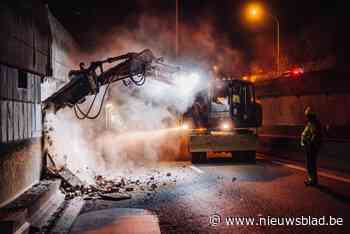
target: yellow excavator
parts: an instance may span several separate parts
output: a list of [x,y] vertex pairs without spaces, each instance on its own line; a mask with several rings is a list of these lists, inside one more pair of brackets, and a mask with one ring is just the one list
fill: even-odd
[[182,122],[182,128],[187,129],[189,133],[188,140],[188,147],[191,154],[193,163],[201,163],[207,161],[207,152],[227,152],[232,154],[232,157],[236,158],[240,161],[244,161],[255,162],[256,156],[258,126],[259,128],[262,124],[262,107],[257,101],[255,95],[255,88],[253,83],[242,79],[226,78],[212,80],[209,86],[197,96],[191,108],[184,114]]
[[[98,117],[101,111],[107,91],[110,85],[115,82],[122,81],[125,86],[142,86],[145,82],[147,77],[154,79],[158,79],[164,82],[171,83],[172,74],[173,74],[179,70],[179,68],[171,65],[165,64],[163,58],[156,58],[150,49],[146,49],[138,53],[133,52],[99,61],[92,62],[88,68],[85,68],[81,62],[79,70],[73,70],[69,72],[70,81],[56,92],[43,101],[44,107],[44,111],[52,110],[54,113],[67,106],[74,109],[74,111],[78,119],[94,119]],[[91,114],[96,98],[102,87],[104,87],[102,101],[96,114]],[[93,100],[86,111],[84,112],[80,106],[85,101],[87,96],[94,96]],[[103,69],[105,64],[114,64],[106,70]]]

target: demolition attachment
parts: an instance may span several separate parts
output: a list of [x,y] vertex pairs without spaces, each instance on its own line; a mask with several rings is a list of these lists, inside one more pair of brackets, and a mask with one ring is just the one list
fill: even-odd
[[[177,72],[180,68],[164,64],[162,58],[156,58],[150,50],[146,49],[139,53],[130,53],[100,61],[92,62],[86,70],[83,64],[80,64],[80,70],[73,70],[69,72],[70,81],[56,92],[44,101],[44,110],[51,109],[56,113],[59,110],[67,106],[73,108],[76,115],[79,119],[86,119],[84,118],[94,119],[98,117],[101,111],[104,100],[108,89],[111,83],[119,81],[122,81],[125,86],[141,86],[145,83],[146,77],[151,77],[154,79],[158,79],[164,82],[171,83],[169,79],[173,73]],[[99,110],[95,115],[91,116],[90,113],[101,87],[106,85]],[[84,102],[86,97],[90,95],[94,95],[93,100],[86,113],[78,105]],[[117,62],[120,62],[104,72],[103,65],[105,64],[109,64]]]

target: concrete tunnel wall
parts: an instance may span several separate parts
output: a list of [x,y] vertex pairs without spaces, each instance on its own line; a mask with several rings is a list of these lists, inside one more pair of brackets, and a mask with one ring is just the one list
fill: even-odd
[[326,138],[346,139],[350,138],[348,131],[350,126],[350,109],[348,108],[350,104],[350,82],[347,78],[349,75],[330,70],[310,73],[298,78],[289,78],[285,77],[269,81],[256,84],[256,90],[257,96],[263,107],[263,126],[261,133],[291,136],[299,136],[299,131],[305,123],[304,110],[306,106],[311,106],[313,110],[317,113],[319,119],[325,127]]
[[304,161],[301,147],[299,146],[300,136],[306,121],[304,114],[304,107],[311,106],[317,114],[323,126],[324,138],[324,143],[320,153],[320,158],[324,161],[324,166],[330,169],[334,169],[346,171],[350,171],[350,167],[344,163],[348,156],[347,152],[350,147],[350,86],[347,73],[339,73],[334,70],[332,71],[323,71],[306,74],[298,79],[284,77],[279,79],[260,83],[257,83],[257,95],[263,107],[263,125],[259,132],[260,146],[258,151],[271,153],[280,157],[288,158],[292,160]]
[[299,96],[291,96],[273,97],[262,99],[261,102],[264,108],[263,113],[264,117],[263,122],[263,126],[275,126],[277,125],[284,126],[288,125],[293,126],[304,125],[305,121],[304,108],[310,105],[317,114],[320,121],[325,125],[334,126],[346,126],[350,125],[350,109],[348,108],[350,105],[350,94],[334,94],[330,95],[320,94],[321,95]]
[[[42,2],[34,0],[30,1],[15,0],[10,3],[0,2],[0,101],[0,208],[13,200],[28,188],[39,181],[42,170],[43,161],[42,148],[42,124],[41,101],[45,93],[45,85],[41,82],[49,80],[66,79],[66,75],[69,69],[76,65],[74,60],[77,49],[73,39],[56,19],[51,14]],[[22,87],[24,81],[26,87]]]

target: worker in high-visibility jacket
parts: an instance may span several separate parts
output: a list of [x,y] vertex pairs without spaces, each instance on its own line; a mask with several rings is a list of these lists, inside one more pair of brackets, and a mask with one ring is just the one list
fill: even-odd
[[305,108],[305,115],[307,119],[307,123],[302,133],[301,138],[301,145],[304,149],[306,154],[306,167],[308,175],[308,179],[304,182],[306,186],[313,186],[317,185],[318,181],[317,174],[317,156],[321,146],[322,142],[322,127],[320,122],[317,117],[316,113],[312,111],[310,107]]

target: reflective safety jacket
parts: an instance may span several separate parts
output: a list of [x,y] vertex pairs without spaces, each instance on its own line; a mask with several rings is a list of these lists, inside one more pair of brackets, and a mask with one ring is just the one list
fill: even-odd
[[301,135],[301,146],[314,146],[318,147],[321,145],[322,139],[322,129],[321,125],[318,121],[312,122],[309,121],[305,127]]

